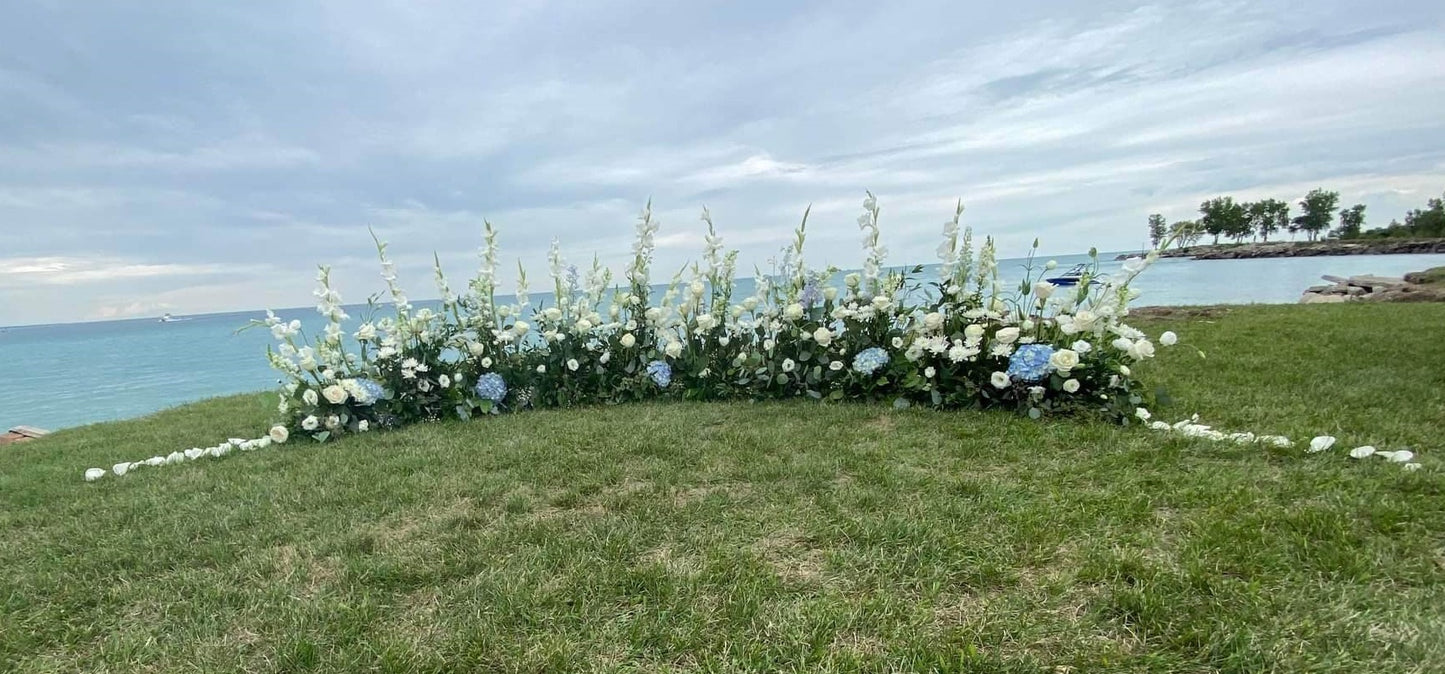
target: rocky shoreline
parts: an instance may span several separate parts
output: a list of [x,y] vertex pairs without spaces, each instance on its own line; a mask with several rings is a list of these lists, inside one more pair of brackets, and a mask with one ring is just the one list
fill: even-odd
[[1445,268],[1436,268],[1421,272],[1413,272],[1401,278],[1369,275],[1352,276],[1347,278],[1328,275],[1322,277],[1328,284],[1313,286],[1306,290],[1299,300],[1301,304],[1335,303],[1354,301],[1395,302],[1434,302],[1445,301],[1445,283],[1440,280],[1445,277]]
[[[1202,260],[1329,256],[1379,254],[1420,254],[1445,253],[1445,239],[1373,239],[1369,240],[1332,240],[1309,242],[1279,242],[1236,244],[1202,245],[1167,250],[1162,252],[1162,257],[1187,258]],[[1132,253],[1117,256],[1118,261],[1137,255]]]

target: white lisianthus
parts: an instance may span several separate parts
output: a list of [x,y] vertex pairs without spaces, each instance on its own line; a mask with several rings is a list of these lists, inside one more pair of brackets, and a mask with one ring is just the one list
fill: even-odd
[[85,471],[84,478],[88,482],[93,482],[105,476],[106,470],[99,468],[90,468]]
[[1178,340],[1177,334],[1171,331],[1166,331],[1160,335],[1159,342],[1164,346],[1172,346],[1176,344]]
[[304,418],[301,425],[304,430],[311,431],[315,430],[319,427],[320,422],[316,416],[312,415],[309,415]]
[[634,346],[636,342],[635,336],[630,333],[624,333],[620,339],[620,344],[625,348],[630,348]]
[[269,430],[268,435],[271,441],[277,444],[285,444],[289,438],[289,430],[283,425],[275,425]]
[[545,364],[540,364],[536,367],[535,372],[539,374],[546,374],[547,369]]
[[786,307],[784,314],[785,317],[790,320],[795,321],[803,317],[804,311],[803,306],[799,303],[792,303]]
[[902,348],[904,343],[902,338],[894,336],[890,342],[891,346],[896,349]]
[[830,370],[835,372],[841,370],[846,365],[840,360],[834,360],[830,362],[829,367]]
[[491,368],[493,360],[489,357],[483,357],[480,362],[481,368],[487,369]]
[[1098,318],[1093,312],[1086,310],[1080,310],[1073,315],[1073,325],[1080,331],[1089,331],[1094,328]]
[[824,289],[823,293],[825,300],[830,301],[835,301],[838,293],[837,288],[829,286]]
[[357,428],[359,432],[368,432],[370,428],[369,421],[365,420],[360,420],[357,424]]
[[437,382],[439,386],[444,389],[449,388],[452,382],[450,377],[445,374],[439,375]]
[[1019,328],[1015,327],[1006,327],[999,330],[995,335],[995,340],[1002,344],[1012,344],[1018,339],[1020,332]]
[[1082,355],[1090,352],[1093,347],[1088,341],[1078,340],[1071,345],[1072,350]]
[[996,371],[991,374],[990,382],[995,388],[1004,389],[1010,385],[1010,379],[1007,373],[999,371]]
[[1048,299],[1054,292],[1056,288],[1053,284],[1046,281],[1038,281],[1033,286],[1033,291],[1036,297],[1042,300]]
[[785,358],[781,365],[782,372],[789,373],[793,372],[796,367],[795,362],[789,358]]
[[322,393],[328,402],[335,404],[340,404],[345,402],[348,396],[347,391],[342,386],[334,384],[323,389]]
[[925,367],[924,374],[925,378],[933,378],[936,374],[936,370],[933,366]]
[[1316,453],[1325,451],[1332,447],[1336,442],[1336,438],[1332,436],[1317,436],[1310,441],[1308,453]]
[[1144,421],[1148,421],[1152,416],[1150,412],[1144,408],[1140,407],[1136,408],[1135,415],[1139,419]]
[[1063,383],[1062,387],[1065,392],[1070,393],[1076,393],[1080,388],[1080,383],[1077,379],[1071,378]]
[[964,330],[965,338],[970,341],[979,341],[983,338],[985,331],[984,327],[979,324],[969,324]]
[[1058,349],[1049,358],[1050,363],[1058,372],[1066,374],[1074,368],[1078,366],[1080,362],[1079,354],[1073,350],[1067,349]]
[[775,341],[769,338],[764,340],[763,345],[764,350],[769,352],[773,350],[776,344]]
[[573,372],[577,371],[580,366],[576,359],[567,359],[566,366],[568,370]]
[[543,311],[544,315],[547,320],[555,322],[562,318],[562,311],[556,307],[549,307]]
[[821,347],[827,348],[833,340],[833,334],[827,327],[820,327],[812,333],[812,339]]
[[311,389],[306,389],[302,395],[303,401],[308,405],[314,406],[319,403],[319,398],[316,392]]
[[1131,376],[1132,372],[1130,368],[1126,365],[1119,365],[1119,372],[1121,375],[1126,377]]
[[513,325],[511,329],[516,335],[521,336],[526,334],[530,330],[530,326],[526,321],[518,320]]
[[1155,348],[1153,343],[1143,339],[1134,342],[1130,350],[1130,355],[1137,360],[1141,360],[1153,357],[1155,354]]

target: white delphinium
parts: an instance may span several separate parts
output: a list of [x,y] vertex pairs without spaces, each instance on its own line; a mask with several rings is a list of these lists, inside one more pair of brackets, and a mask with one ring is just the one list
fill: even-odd
[[632,246],[633,258],[626,271],[626,276],[634,291],[634,295],[640,298],[645,294],[650,282],[650,267],[655,245],[655,236],[661,224],[652,217],[651,201],[650,199],[638,218],[636,229],[636,237]]
[[404,317],[408,315],[411,309],[411,305],[399,284],[395,263],[388,259],[386,252],[388,244],[380,240],[373,231],[372,236],[376,246],[381,268],[381,276],[388,286],[388,290],[393,301],[398,317]]
[[862,204],[864,212],[857,220],[859,228],[863,233],[862,242],[867,254],[862,268],[863,290],[871,295],[876,294],[880,291],[879,280],[883,262],[887,254],[887,249],[880,244],[880,233],[878,221],[880,211],[876,198],[870,191]]

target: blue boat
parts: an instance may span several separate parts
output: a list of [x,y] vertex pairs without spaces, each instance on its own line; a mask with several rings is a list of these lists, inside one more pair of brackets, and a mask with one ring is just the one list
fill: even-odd
[[1082,263],[1075,266],[1063,274],[1045,279],[1048,283],[1057,286],[1070,287],[1078,285],[1082,280],[1088,269],[1087,265]]

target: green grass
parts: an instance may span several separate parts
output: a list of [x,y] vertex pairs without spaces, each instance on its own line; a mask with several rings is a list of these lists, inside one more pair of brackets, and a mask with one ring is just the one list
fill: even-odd
[[[1032,421],[1004,413],[895,411],[878,404],[656,404],[533,413],[353,438],[331,446],[295,445],[83,483],[81,470],[260,431],[269,419],[269,395],[205,401],[138,420],[86,427],[0,450],[0,671],[562,671],[1415,672],[1445,671],[1445,460],[1436,437],[1445,419],[1445,305],[1361,305],[1235,308],[1218,315],[1150,319],[1150,331],[1171,327],[1209,358],[1175,346],[1142,373],[1171,389],[1176,403],[1158,414],[1173,419],[1196,411],[1223,429],[1287,434],[1298,442],[1293,451],[1214,444],[1071,420]],[[1412,446],[1425,469],[1345,458],[1348,447],[1368,443],[1387,449]],[[1306,456],[1300,446],[1318,432],[1341,436],[1333,452]]]

